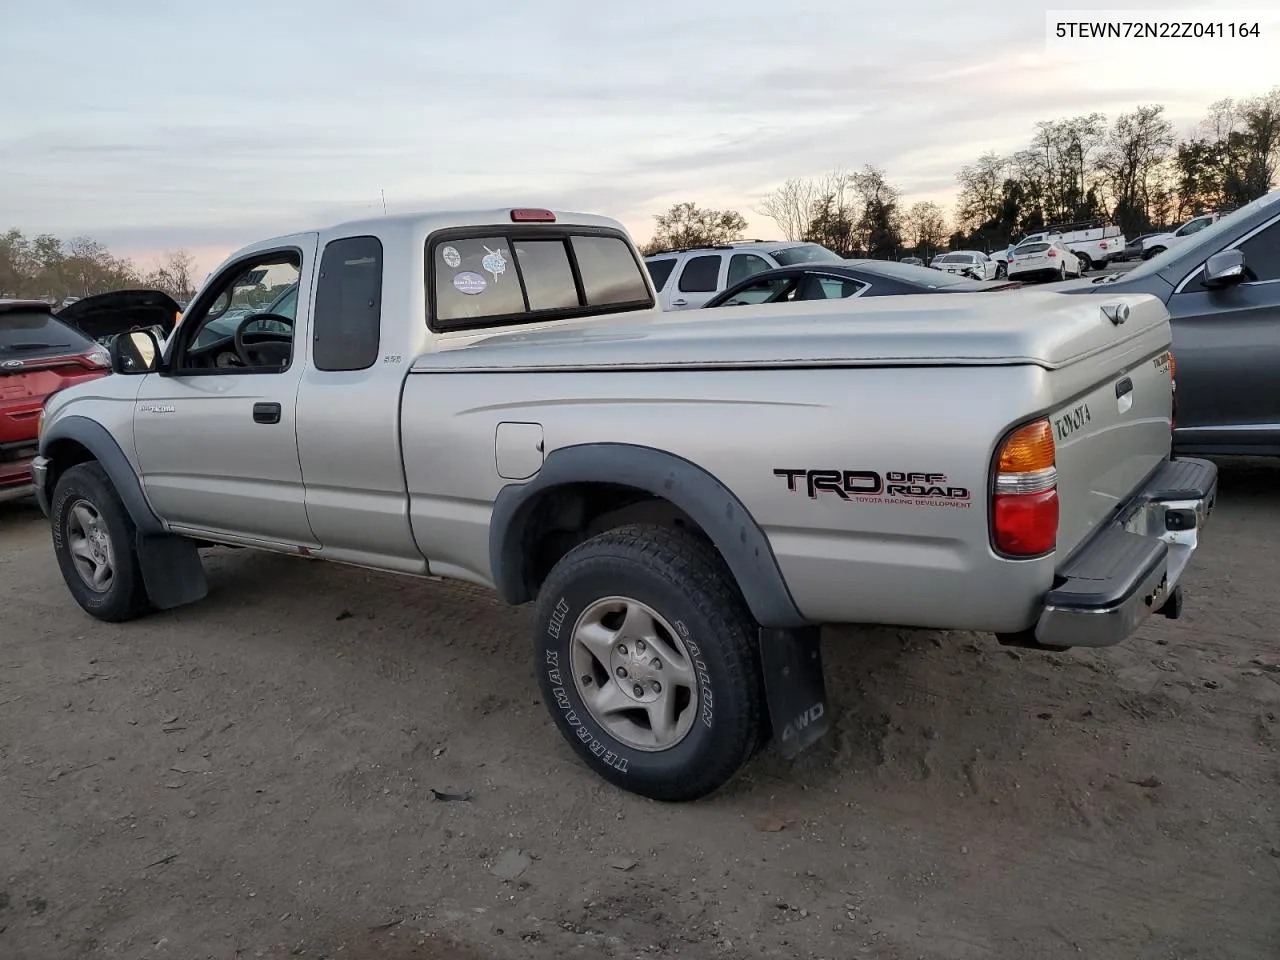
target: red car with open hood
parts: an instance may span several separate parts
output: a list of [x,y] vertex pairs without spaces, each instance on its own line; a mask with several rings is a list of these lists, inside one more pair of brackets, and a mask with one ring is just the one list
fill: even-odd
[[164,329],[166,334],[172,330],[178,315],[178,304],[160,291],[120,291],[79,300],[56,315],[49,303],[33,300],[0,300],[0,502],[25,497],[31,494],[30,462],[36,454],[41,412],[46,399],[61,388],[109,374],[109,354],[104,344],[117,334],[148,325]]

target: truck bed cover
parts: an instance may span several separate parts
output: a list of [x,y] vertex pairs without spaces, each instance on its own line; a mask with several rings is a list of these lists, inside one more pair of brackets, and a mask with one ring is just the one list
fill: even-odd
[[[1052,370],[1160,328],[1168,316],[1160,300],[1142,293],[1095,300],[1045,291],[1022,291],[790,303],[785,305],[751,305],[672,313],[649,312],[497,335],[421,356],[411,366],[414,373],[493,372],[809,366],[1034,364]],[[1115,325],[1101,309],[1114,304],[1129,306],[1127,321]]]

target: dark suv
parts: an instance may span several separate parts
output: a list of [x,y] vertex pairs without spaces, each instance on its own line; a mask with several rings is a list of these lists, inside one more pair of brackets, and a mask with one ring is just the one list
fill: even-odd
[[1090,282],[1059,288],[1062,293],[1103,296],[1145,292],[1163,301],[1171,315],[1177,396],[1174,448],[1179,454],[1280,456],[1280,190],[1276,190],[1238,209],[1126,273],[1102,276]]

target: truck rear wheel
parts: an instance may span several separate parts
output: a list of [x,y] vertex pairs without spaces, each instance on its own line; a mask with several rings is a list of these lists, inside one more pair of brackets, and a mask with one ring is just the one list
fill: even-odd
[[609,530],[573,548],[554,566],[541,591],[537,605],[535,647],[539,684],[556,726],[583,760],[605,779],[631,792],[663,801],[689,801],[709,794],[731,779],[757,748],[764,721],[764,697],[755,638],[757,628],[723,561],[710,545],[686,531],[656,525],[636,524]]
[[117,622],[133,619],[150,609],[138,559],[135,526],[104,469],[95,461],[67,468],[58,481],[49,507],[55,555],[66,586],[83,610],[99,620]]

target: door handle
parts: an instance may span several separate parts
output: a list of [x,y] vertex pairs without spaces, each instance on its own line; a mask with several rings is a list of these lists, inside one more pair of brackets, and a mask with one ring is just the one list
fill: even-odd
[[671,306],[683,306],[687,305],[687,300],[683,298],[679,298],[671,301]]
[[253,416],[254,422],[262,424],[275,424],[280,422],[281,416],[281,407],[280,403],[270,402],[258,402],[253,405]]

